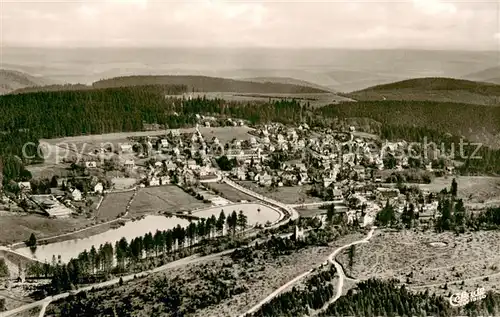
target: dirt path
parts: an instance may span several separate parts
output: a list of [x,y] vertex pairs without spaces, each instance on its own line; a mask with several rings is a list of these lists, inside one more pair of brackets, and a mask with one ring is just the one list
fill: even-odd
[[[208,261],[235,251],[233,249],[214,254],[202,257],[195,255],[175,261],[154,269],[121,277],[124,282],[132,280],[136,277],[143,277],[169,269],[196,263],[203,261]],[[12,316],[23,311],[31,309],[42,305],[42,310],[39,316],[43,316],[42,312],[45,313],[45,309],[51,302],[68,297],[70,292],[66,292],[58,295],[46,297],[45,299],[22,306],[6,312],[0,313],[0,317],[5,317]],[[85,291],[89,291],[93,289],[98,289],[114,285],[119,283],[120,278],[115,278],[105,282],[90,285],[71,292],[73,295]]]
[[338,278],[337,291],[336,295],[329,301],[319,310],[315,312],[312,316],[315,316],[324,311],[333,303],[338,300],[341,296],[343,291],[344,281],[346,277],[342,267],[335,259],[338,254],[348,248],[355,245],[364,243],[368,243],[371,238],[373,237],[376,227],[372,227],[369,233],[364,239],[352,242],[352,243],[345,245],[337,249],[329,256],[328,261],[334,265],[338,274]]
[[[335,261],[335,256],[339,253],[345,249],[357,244],[369,242],[373,235],[376,227],[372,227],[372,228],[366,237],[361,240],[355,241],[353,242],[338,248],[335,251],[329,255],[327,263],[329,262],[335,265],[337,271],[339,275],[339,281],[337,287],[337,293],[335,297],[331,300],[320,310],[316,314],[320,312],[325,309],[329,305],[334,302],[341,296],[343,288],[344,280],[346,278],[342,268],[340,264]],[[300,280],[311,274],[314,270],[314,268],[310,270],[301,274],[277,289],[246,312],[240,315],[239,317],[244,317],[249,315],[255,312],[259,309],[264,305],[283,292]]]
[[[138,273],[129,274],[121,277],[124,282],[129,281],[135,278],[144,277],[154,273],[158,273],[170,269],[191,264],[195,264],[200,262],[209,261],[229,254],[235,251],[237,249],[232,249],[205,256],[201,256],[197,254],[172,262],[166,264],[162,266],[149,270]],[[35,307],[42,306],[42,310],[44,314],[47,306],[53,301],[68,297],[71,294],[67,292],[53,296],[49,296],[39,301],[28,304],[6,312],[0,313],[0,317],[5,317],[12,316],[23,311],[35,308]],[[76,294],[82,291],[89,291],[93,289],[97,289],[119,284],[120,278],[116,278],[111,280],[100,283],[88,285],[70,293],[72,294]],[[249,244],[248,247],[254,246],[258,243],[260,244],[265,242],[267,240],[256,240]],[[278,236],[284,238],[289,236],[292,234],[283,234]],[[39,316],[44,317],[41,313]]]

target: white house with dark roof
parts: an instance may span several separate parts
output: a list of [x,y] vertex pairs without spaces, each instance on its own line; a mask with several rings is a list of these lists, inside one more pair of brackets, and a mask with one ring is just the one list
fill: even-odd
[[71,196],[74,201],[81,201],[83,197],[81,191],[75,188],[71,192]]

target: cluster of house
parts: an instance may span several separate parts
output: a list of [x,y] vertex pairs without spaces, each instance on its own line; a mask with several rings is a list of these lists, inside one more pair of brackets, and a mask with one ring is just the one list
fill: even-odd
[[[19,198],[30,202],[51,217],[60,218],[68,217],[78,209],[74,205],[75,202],[82,202],[87,195],[100,195],[104,193],[104,185],[97,177],[78,177],[74,178],[57,178],[57,186],[50,188],[50,194],[41,194],[43,195],[32,194],[31,182],[21,182],[17,184],[20,190],[19,194]],[[85,193],[78,189],[76,184],[85,184],[79,187],[89,188]]]

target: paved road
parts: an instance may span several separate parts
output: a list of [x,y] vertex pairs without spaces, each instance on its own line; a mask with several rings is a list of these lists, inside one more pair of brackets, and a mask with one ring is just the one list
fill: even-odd
[[[191,264],[216,258],[231,253],[235,249],[231,249],[215,254],[202,257],[197,256],[193,256],[176,261],[157,268],[139,273],[127,275],[122,277],[124,282],[131,280],[136,276],[141,277],[154,273],[160,272],[165,270],[183,265]],[[225,178],[223,180],[230,186],[258,199],[286,210],[289,212],[290,219],[297,219],[299,215],[293,208],[247,189]],[[67,292],[52,297],[48,297],[42,300],[25,305],[4,313],[0,313],[0,317],[4,317],[11,316],[17,313],[43,305],[42,306],[42,310],[44,314],[46,308],[52,301],[68,297],[71,293]],[[81,288],[72,292],[74,294],[84,291],[106,287],[119,283],[120,278],[115,278],[115,279]],[[280,226],[290,220],[284,217],[285,218],[267,229]],[[39,317],[43,317],[42,313]]]
[[[294,220],[299,218],[298,212],[292,207],[288,205],[270,198],[262,195],[240,185],[229,179],[224,176],[223,181],[230,186],[248,195],[270,204],[281,208],[287,211],[288,215],[289,213],[290,220]],[[287,222],[289,219],[284,219],[283,221],[274,225],[277,227]]]
[[[337,286],[337,293],[335,297],[328,303],[322,309],[322,310],[330,304],[334,302],[341,296],[342,292],[345,275],[342,268],[340,264],[335,261],[335,256],[350,246],[362,243],[367,243],[372,237],[376,228],[377,227],[372,227],[372,228],[366,237],[361,240],[356,241],[348,244],[336,249],[334,252],[329,255],[327,263],[329,262],[335,265],[337,271],[339,275],[339,282]],[[248,316],[257,311],[265,304],[269,302],[274,298],[286,290],[294,284],[300,280],[304,278],[314,272],[314,268],[303,273],[280,287],[246,312],[240,315],[239,317],[244,317]]]
[[306,207],[317,206],[329,205],[337,203],[340,203],[338,204],[345,202],[342,200],[335,200],[333,201],[326,201],[310,203],[296,204],[288,204],[289,207],[296,208]]

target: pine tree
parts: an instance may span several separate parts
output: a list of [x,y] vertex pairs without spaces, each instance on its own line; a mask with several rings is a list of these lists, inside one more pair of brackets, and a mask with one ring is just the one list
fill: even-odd
[[221,211],[221,212],[218,218],[216,225],[217,230],[221,236],[223,234],[224,228],[226,222],[226,218],[224,212],[225,211]]
[[241,231],[243,231],[246,227],[248,223],[248,217],[244,214],[243,210],[240,210],[238,215],[237,222],[238,226],[239,226]]
[[453,178],[451,186],[451,190],[450,192],[453,197],[457,197],[458,185],[455,178]]

